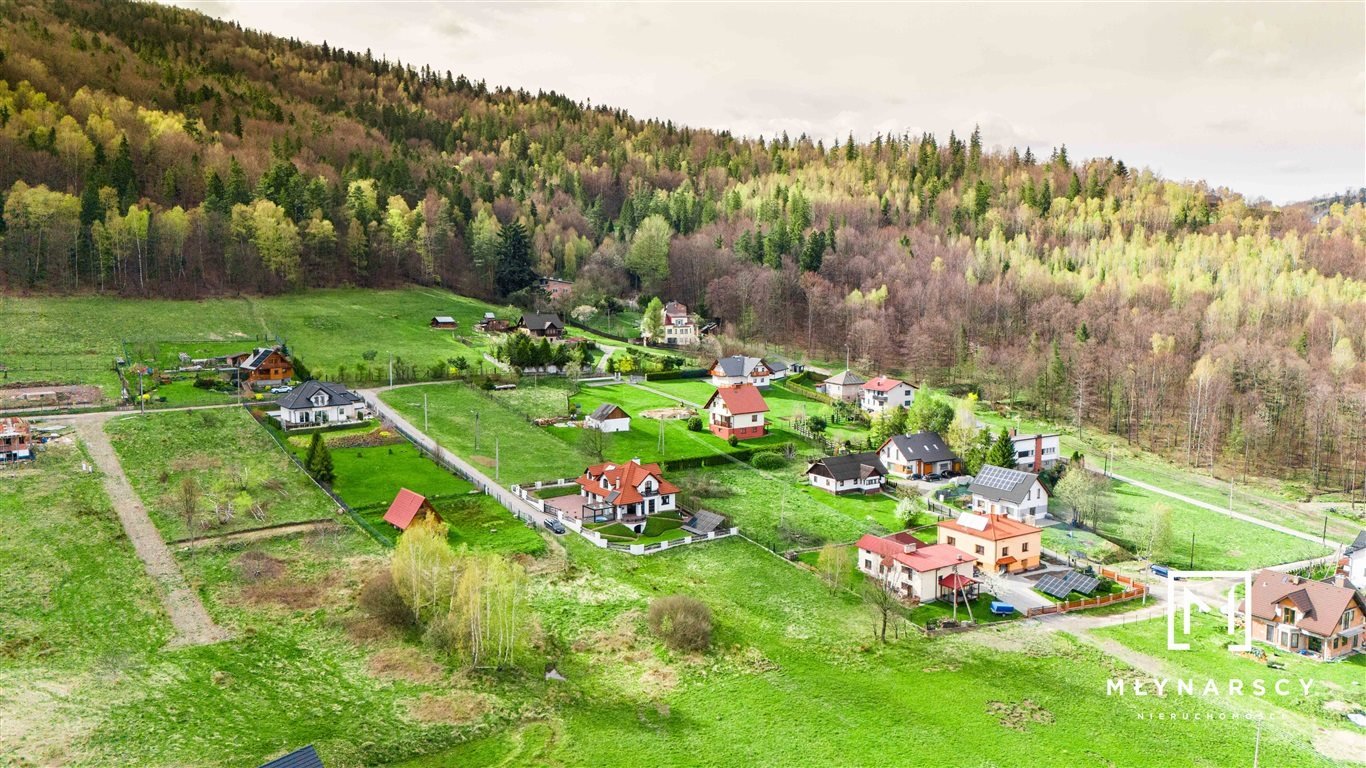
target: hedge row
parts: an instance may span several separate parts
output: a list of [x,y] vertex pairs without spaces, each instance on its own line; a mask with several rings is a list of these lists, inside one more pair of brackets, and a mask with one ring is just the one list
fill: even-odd
[[683,379],[694,379],[706,377],[710,373],[705,369],[678,369],[678,370],[654,372],[645,374],[646,381],[657,381]]
[[724,454],[715,454],[707,456],[674,459],[661,462],[661,469],[668,471],[691,469],[709,466],[715,466],[729,463],[732,459],[744,462],[749,461],[755,452],[755,449],[746,449]]

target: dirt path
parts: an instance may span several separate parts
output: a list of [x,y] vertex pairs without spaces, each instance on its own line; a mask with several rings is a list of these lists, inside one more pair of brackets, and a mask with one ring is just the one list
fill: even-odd
[[102,473],[104,486],[128,537],[147,572],[158,585],[161,598],[177,634],[170,645],[179,646],[211,644],[229,638],[228,631],[214,624],[196,593],[186,582],[171,552],[152,522],[123,470],[112,445],[103,429],[109,414],[100,414],[101,418],[84,417],[72,420],[96,465]]
[[207,548],[245,542],[255,541],[317,530],[326,531],[340,531],[344,529],[335,520],[323,519],[288,524],[178,541],[170,545],[177,551]]

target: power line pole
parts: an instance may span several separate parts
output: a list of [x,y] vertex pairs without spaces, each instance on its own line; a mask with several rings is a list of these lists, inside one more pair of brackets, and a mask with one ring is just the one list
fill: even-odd
[[424,433],[429,433],[428,408],[428,395],[425,391],[423,404],[424,412]]
[[392,389],[394,385],[393,362],[393,355],[390,351],[389,356],[388,372],[389,374],[389,388]]
[[501,484],[500,475],[500,438],[495,437],[495,482]]
[[1196,535],[1194,530],[1191,535],[1190,560],[1189,566],[1188,566],[1190,570],[1193,570],[1193,564],[1195,545],[1195,539]]

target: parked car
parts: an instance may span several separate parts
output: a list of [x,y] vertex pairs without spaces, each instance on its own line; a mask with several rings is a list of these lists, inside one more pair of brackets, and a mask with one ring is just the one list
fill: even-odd
[[961,473],[951,469],[943,472],[941,474],[944,478],[949,479],[956,477]]
[[284,385],[271,388],[270,392],[274,394],[283,394],[292,391],[293,386]]
[[918,481],[922,480],[924,476],[919,473],[910,475],[910,480],[914,481]]
[[562,535],[566,533],[566,529],[562,523],[558,520],[551,517],[543,522],[544,527],[558,535]]
[[926,475],[924,479],[927,481],[934,482],[944,479],[939,472],[936,472]]

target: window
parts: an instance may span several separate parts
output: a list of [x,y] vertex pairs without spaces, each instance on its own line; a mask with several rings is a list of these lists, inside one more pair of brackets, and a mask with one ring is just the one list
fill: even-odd
[[952,536],[948,536],[946,540],[947,544],[952,545],[956,545],[956,537]]
[[1024,552],[1028,552],[1029,550],[1029,546],[1028,542],[1024,542],[1021,547],[1021,551]]
[[1007,547],[1002,547],[1001,551],[1001,555],[1004,556],[1008,556],[1009,554],[1009,548]]
[[1273,624],[1266,624],[1266,641],[1274,644],[1274,638],[1275,628]]
[[1289,624],[1294,624],[1296,614],[1294,609],[1289,607],[1283,607],[1282,611],[1282,622]]
[[1344,630],[1348,629],[1354,619],[1354,609],[1349,609],[1343,612],[1341,623],[1341,628]]
[[985,555],[985,549],[983,545],[975,545],[975,553],[979,555]]
[[1299,649],[1299,634],[1292,634],[1290,637],[1290,647],[1293,649]]

